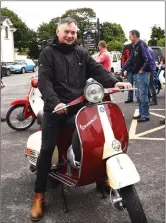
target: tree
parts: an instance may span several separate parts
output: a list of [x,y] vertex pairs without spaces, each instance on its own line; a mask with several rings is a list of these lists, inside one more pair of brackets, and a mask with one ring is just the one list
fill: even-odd
[[32,30],[29,30],[28,37],[29,41],[28,42],[28,54],[31,58],[36,59],[38,58],[41,50],[40,50],[39,46],[39,42],[37,37],[37,33]]
[[157,41],[157,45],[163,47],[165,47],[165,38],[161,38],[161,39]]
[[55,36],[57,26],[60,19],[60,17],[56,17],[56,18],[51,19],[49,23],[42,23],[37,30],[37,37],[38,37],[40,41],[46,40],[54,36]]
[[152,29],[151,38],[152,39],[160,40],[161,38],[165,38],[165,31],[163,30],[159,27],[156,26],[158,25],[154,25],[151,29]]
[[116,40],[111,40],[113,41],[110,41],[107,43],[108,51],[118,51],[122,52],[123,46],[124,43],[120,41]]
[[118,41],[122,43],[126,42],[127,40],[125,36],[125,34],[120,24],[112,23],[108,22],[104,22],[103,25],[103,30],[102,34],[101,39],[105,40],[107,42],[114,41]]
[[165,46],[165,31],[160,28],[162,27],[157,27],[157,25],[155,25],[150,29],[152,30],[151,34],[151,38],[148,42],[148,45],[151,46],[158,46],[156,45],[161,46]]
[[14,32],[14,47],[19,49],[19,51],[21,51],[26,48],[27,48],[28,44],[28,38],[27,38],[29,30],[26,24],[23,22],[22,21],[14,12],[6,8],[2,8],[1,11],[2,16],[7,16],[13,24],[14,28],[18,29]]

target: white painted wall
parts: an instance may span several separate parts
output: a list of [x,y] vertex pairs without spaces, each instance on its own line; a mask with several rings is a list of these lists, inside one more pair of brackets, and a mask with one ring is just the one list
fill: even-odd
[[[6,19],[3,23],[3,25],[1,27],[1,62],[13,62],[15,58],[14,57],[14,34],[13,36],[15,29],[11,28],[10,27],[7,21],[9,20]],[[8,38],[5,38],[5,27],[8,27]]]

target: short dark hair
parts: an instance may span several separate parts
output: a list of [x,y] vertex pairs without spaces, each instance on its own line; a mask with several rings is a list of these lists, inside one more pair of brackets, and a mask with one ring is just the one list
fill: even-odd
[[99,42],[98,45],[102,46],[102,48],[107,48],[107,45],[105,41],[103,40]]
[[139,38],[140,36],[140,32],[137,30],[132,30],[128,33],[131,33],[134,37],[134,35]]
[[77,22],[71,17],[67,17],[63,18],[59,21],[58,26],[66,23],[69,24],[74,23],[77,27]]

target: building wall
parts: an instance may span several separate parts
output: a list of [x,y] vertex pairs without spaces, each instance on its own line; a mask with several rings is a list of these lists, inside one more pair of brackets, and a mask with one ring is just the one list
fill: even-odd
[[[14,38],[13,31],[11,31],[9,26],[7,22],[7,21],[6,19],[3,23],[3,26],[1,28],[1,62],[13,62],[14,60]],[[8,38],[5,38],[5,27],[8,27]]]

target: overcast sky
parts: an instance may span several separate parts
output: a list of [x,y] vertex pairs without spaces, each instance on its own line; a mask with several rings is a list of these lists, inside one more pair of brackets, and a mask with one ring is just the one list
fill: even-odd
[[22,1],[1,1],[1,8],[6,7],[14,12],[26,23],[28,27],[36,31],[38,26],[43,22],[49,22],[52,18],[60,16],[67,10],[69,9],[84,8],[82,7],[92,8],[96,12],[96,16],[100,19],[100,23],[105,21],[119,23],[122,27],[125,33],[127,40],[128,38],[128,34],[130,30],[135,29],[139,30],[141,35],[141,39],[149,40],[151,32],[151,27],[155,24],[159,26],[163,29],[165,29],[165,1],[139,1],[135,2],[127,1],[120,2],[120,1],[74,1],[28,1],[20,2]]

